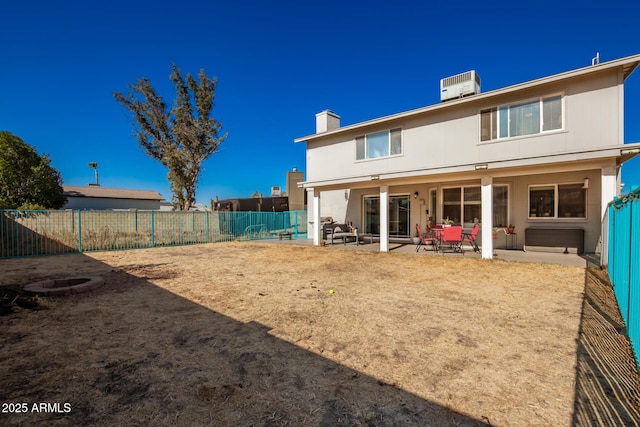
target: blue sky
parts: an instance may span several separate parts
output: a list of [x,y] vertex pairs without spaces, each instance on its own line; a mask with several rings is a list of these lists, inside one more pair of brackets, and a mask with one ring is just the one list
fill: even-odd
[[[250,197],[254,190],[268,195],[272,185],[285,185],[285,172],[295,167],[305,171],[305,146],[292,140],[315,132],[315,114],[329,108],[341,116],[343,126],[439,102],[439,79],[473,69],[481,76],[483,92],[589,65],[598,51],[602,62],[640,53],[640,36],[636,33],[640,3],[629,1],[538,1],[534,3],[492,2],[357,1],[192,1],[40,1],[2,2],[0,33],[0,130],[11,131],[40,152],[49,154],[67,185],[86,185],[95,179],[88,162],[98,162],[101,186],[157,190],[168,200],[172,199],[164,168],[145,154],[132,136],[131,115],[113,99],[113,91],[127,92],[128,85],[145,76],[170,105],[175,92],[169,79],[172,63],[195,76],[201,68],[219,80],[213,114],[230,134],[218,153],[205,162],[197,193],[198,202],[208,204],[211,198]],[[640,69],[627,80],[625,95],[625,142],[640,142]],[[625,190],[640,183],[640,158],[622,167]]]

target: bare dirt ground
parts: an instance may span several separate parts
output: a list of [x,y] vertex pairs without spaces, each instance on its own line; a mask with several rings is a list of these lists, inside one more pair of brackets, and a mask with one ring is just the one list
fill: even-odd
[[[254,243],[222,243],[218,244],[21,259],[0,260],[1,281],[5,302],[14,294],[11,312],[0,317],[0,425],[129,425],[334,426],[341,425],[398,426],[482,425],[509,426],[640,425],[638,373],[605,275],[576,267],[389,253],[385,254],[303,246]],[[98,274],[106,279],[104,287],[86,294],[34,299],[18,298],[20,286],[39,279]],[[13,414],[20,403],[26,403],[27,413]]]

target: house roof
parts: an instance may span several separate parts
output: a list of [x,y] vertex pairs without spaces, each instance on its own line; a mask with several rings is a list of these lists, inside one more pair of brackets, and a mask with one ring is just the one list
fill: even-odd
[[163,196],[157,192],[149,190],[117,189],[94,186],[82,187],[84,186],[63,186],[64,196],[71,197],[102,198],[119,199],[161,200],[165,200]]
[[640,54],[623,58],[594,65],[522,83],[491,91],[470,96],[403,112],[342,127],[329,131],[310,135],[295,139],[294,142],[306,142],[332,135],[386,122],[402,118],[410,117],[428,112],[454,107],[458,105],[479,100],[498,96],[549,83],[555,82],[605,70],[620,67],[625,80],[636,68],[640,63]]

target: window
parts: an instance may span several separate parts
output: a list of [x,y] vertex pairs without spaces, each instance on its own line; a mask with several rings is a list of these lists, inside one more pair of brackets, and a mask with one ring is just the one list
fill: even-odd
[[[443,188],[443,218],[448,218],[457,224],[473,224],[481,221],[481,187],[478,186]],[[508,187],[505,185],[493,185],[493,227],[506,227],[508,214]],[[462,223],[459,218],[463,219]]]
[[373,159],[398,155],[402,153],[401,134],[401,129],[392,129],[394,130],[380,132],[357,137],[356,140],[356,160]]
[[505,185],[493,185],[493,205],[492,209],[493,213],[493,227],[507,227],[509,222],[508,219],[508,187]]
[[582,188],[582,183],[574,183],[576,184],[538,185],[529,187],[529,218],[575,218],[586,219],[586,189]]
[[463,211],[464,215],[463,217],[465,223],[474,223],[478,222],[481,217],[481,191],[480,187],[464,187],[464,200]]
[[553,96],[541,98],[524,102],[511,104],[487,109],[480,112],[480,140],[484,141],[535,134],[562,129],[562,94]]
[[456,224],[460,224],[461,212],[461,188],[460,187],[456,188],[447,188],[443,189],[443,213],[442,218],[451,220]]

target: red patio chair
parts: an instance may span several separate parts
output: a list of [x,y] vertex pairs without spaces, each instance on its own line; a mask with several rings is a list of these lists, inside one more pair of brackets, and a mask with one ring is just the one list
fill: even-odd
[[[423,234],[419,225],[417,223],[416,226],[418,237],[420,239],[418,244],[416,247],[416,252],[420,251],[419,250],[420,246],[425,245],[428,243],[432,245],[434,251],[438,251],[438,238],[433,233],[430,235]],[[424,250],[426,251],[427,249],[425,246]]]
[[453,252],[460,252],[464,255],[464,251],[462,248],[462,226],[452,226],[448,227],[444,227],[442,235],[442,245],[448,244]]
[[479,248],[476,241],[476,237],[478,233],[480,228],[479,224],[475,224],[472,229],[473,230],[469,233],[463,233],[462,239],[462,243],[468,242],[472,247],[474,251],[475,252],[479,252]]

